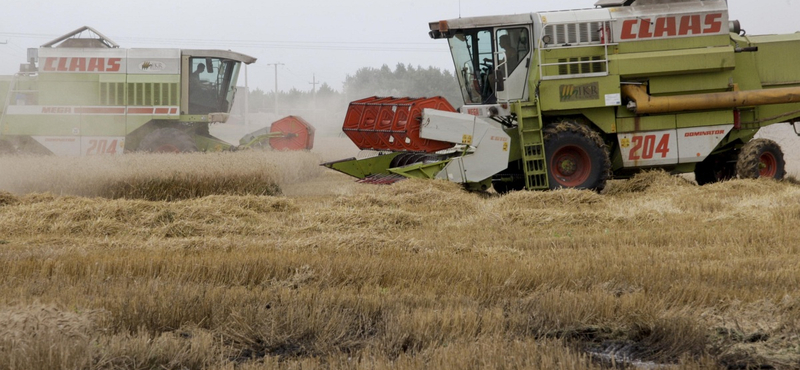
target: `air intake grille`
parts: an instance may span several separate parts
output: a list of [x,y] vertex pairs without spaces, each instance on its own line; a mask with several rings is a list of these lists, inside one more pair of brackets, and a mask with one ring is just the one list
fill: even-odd
[[125,83],[110,82],[106,83],[100,83],[100,104],[105,105],[113,106],[122,105],[126,105],[125,98]]
[[128,83],[128,105],[133,106],[170,106],[178,105],[178,87],[177,83]]
[[586,44],[601,43],[600,32],[603,22],[590,22],[588,23],[555,24],[546,26],[545,31],[545,35],[549,37],[551,41],[547,46],[549,47],[571,45],[570,46]]

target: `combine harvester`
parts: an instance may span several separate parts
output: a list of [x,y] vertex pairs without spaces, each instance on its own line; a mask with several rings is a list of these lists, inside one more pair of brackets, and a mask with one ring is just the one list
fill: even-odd
[[273,124],[270,131],[258,131],[243,138],[244,145],[237,147],[209,134],[209,123],[226,123],[232,107],[241,63],[254,63],[257,59],[237,52],[218,50],[156,49],[124,49],[91,27],[82,27],[35,49],[28,49],[28,60],[14,76],[0,77],[0,153],[27,153],[75,156],[116,155],[133,151],[172,152],[218,151],[280,143],[279,149],[308,149],[312,145],[314,128],[298,117],[288,117]]
[[333,162],[324,165],[369,182],[392,182],[399,178],[436,178],[464,184],[468,189],[485,190],[492,186],[499,192],[524,189],[576,188],[602,190],[610,177],[624,178],[646,169],[661,168],[673,173],[694,173],[700,185],[734,178],[785,177],[785,164],[781,148],[773,140],[753,139],[760,128],[778,122],[800,122],[800,34],[748,36],[737,21],[730,21],[726,0],[601,0],[591,9],[453,19],[430,23],[430,37],[448,40],[464,102],[458,113],[443,98],[421,99],[369,98],[351,103],[342,129],[360,149],[375,151],[374,157]]

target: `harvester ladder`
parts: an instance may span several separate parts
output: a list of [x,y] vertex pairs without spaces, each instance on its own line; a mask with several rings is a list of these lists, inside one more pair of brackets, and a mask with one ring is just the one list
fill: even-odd
[[543,124],[538,97],[533,99],[533,103],[514,104],[513,106],[517,117],[520,140],[520,146],[522,157],[526,189],[531,190],[542,190],[549,189],[544,143]]

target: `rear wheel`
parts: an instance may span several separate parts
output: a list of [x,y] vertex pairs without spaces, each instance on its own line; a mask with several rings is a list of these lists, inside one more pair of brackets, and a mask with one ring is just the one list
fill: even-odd
[[161,128],[152,131],[143,138],[138,147],[139,151],[163,153],[170,153],[193,152],[198,151],[197,144],[190,135],[183,131],[175,128]]
[[550,189],[565,188],[590,189],[600,191],[605,187],[611,164],[606,146],[599,134],[585,126],[571,121],[564,121],[546,128],[544,137],[547,168]]
[[762,177],[767,178],[771,178],[779,180],[784,178],[785,174],[785,163],[783,153],[779,145],[772,140],[766,139],[754,139],[744,145],[742,148],[737,161],[736,168],[737,175],[741,178],[748,178],[752,179]]

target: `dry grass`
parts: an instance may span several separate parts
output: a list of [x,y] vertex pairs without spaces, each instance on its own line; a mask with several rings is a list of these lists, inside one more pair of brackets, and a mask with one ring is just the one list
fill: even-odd
[[406,181],[390,186],[354,186],[335,177],[297,177],[296,184],[315,182],[327,190],[307,197],[218,195],[172,202],[0,193],[0,369],[172,369],[195,368],[224,369],[601,369],[630,358],[674,365],[675,369],[800,368],[800,246],[800,187],[790,182],[732,181],[701,188],[657,171],[611,184],[603,195],[585,191],[517,192],[502,196],[466,193],[456,185],[434,181]]
[[94,197],[174,201],[214,195],[280,195],[282,187],[318,176],[322,171],[318,165],[320,161],[316,155],[305,152],[279,152],[243,151],[232,153],[152,154],[134,154],[116,157],[86,157],[80,158],[58,157],[0,157],[0,188],[17,194],[46,192],[63,195],[74,195]]

